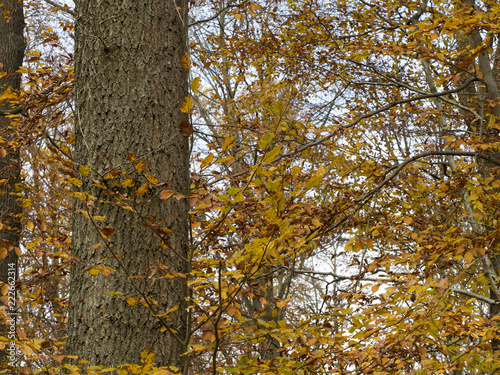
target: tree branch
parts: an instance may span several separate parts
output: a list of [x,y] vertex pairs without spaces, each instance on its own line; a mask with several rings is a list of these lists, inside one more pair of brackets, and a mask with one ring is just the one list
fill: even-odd
[[4,116],[8,115],[19,114],[22,112],[23,108],[22,106],[17,106],[19,107],[16,107],[9,109],[0,110],[0,116]]
[[248,2],[248,0],[246,0],[242,2],[237,4],[229,4],[225,7],[224,7],[220,10],[213,16],[206,19],[200,20],[194,22],[189,24],[188,27],[191,27],[199,24],[208,22],[213,20],[217,18],[224,12],[231,8],[236,8]]
[[50,0],[42,0],[49,4],[58,9],[74,17],[75,17],[75,12],[68,7],[69,6],[59,4],[54,1]]
[[[343,275],[339,275],[335,273],[331,272],[327,272],[304,270],[293,270],[297,274],[305,274],[322,275],[335,277],[339,280],[350,280],[361,281],[384,282],[401,283],[401,281],[389,279],[375,278],[364,278],[366,277],[359,278],[355,275],[351,276]],[[452,292],[474,298],[478,300],[482,301],[491,305],[495,305],[500,304],[500,301],[496,301],[492,299],[470,291],[461,289],[453,288],[449,288]],[[416,285],[425,286],[420,284]]]

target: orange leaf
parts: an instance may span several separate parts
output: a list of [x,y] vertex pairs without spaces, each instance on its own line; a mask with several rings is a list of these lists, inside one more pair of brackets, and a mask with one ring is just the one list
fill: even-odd
[[135,170],[139,173],[143,172],[145,170],[146,166],[146,162],[142,159],[135,165]]
[[175,194],[175,192],[170,190],[162,190],[160,193],[160,199],[161,199],[165,200],[170,198],[171,196]]
[[140,188],[135,191],[136,195],[142,195],[148,192],[149,182],[146,181]]

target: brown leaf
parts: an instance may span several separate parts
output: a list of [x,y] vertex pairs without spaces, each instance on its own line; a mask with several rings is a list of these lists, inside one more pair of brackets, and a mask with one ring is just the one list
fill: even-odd
[[191,124],[189,122],[185,121],[182,121],[178,124],[180,132],[183,137],[188,138],[193,132],[193,128]]
[[108,238],[112,236],[114,233],[114,228],[111,226],[105,226],[101,231],[101,233],[104,238]]

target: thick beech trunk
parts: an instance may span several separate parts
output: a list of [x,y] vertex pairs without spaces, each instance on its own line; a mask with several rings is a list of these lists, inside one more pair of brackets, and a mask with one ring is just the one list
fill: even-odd
[[[159,199],[160,189],[168,189],[187,196],[189,185],[189,148],[187,139],[180,134],[179,123],[189,120],[180,109],[187,92],[187,70],[182,61],[187,49],[187,2],[183,0],[114,0],[92,1],[77,0],[76,5],[76,51],[75,84],[76,96],[75,155],[77,166],[90,166],[90,174],[81,178],[84,184],[78,189],[97,198],[92,207],[75,198],[72,251],[78,259],[72,270],[69,323],[68,354],[77,355],[95,365],[115,366],[126,363],[140,363],[140,353],[150,347],[156,356],[155,361],[160,365],[181,366],[186,327],[186,279],[181,277],[160,277],[173,272],[186,273],[188,246],[188,202],[186,198]],[[101,263],[117,271],[105,279],[102,275],[90,276],[88,270]],[[157,178],[164,186],[156,189],[150,181],[146,194],[136,195],[136,190],[147,182],[146,173]],[[131,307],[126,299],[146,297],[157,302],[151,309],[141,304]],[[105,241],[96,225],[114,228],[114,234]],[[119,185],[126,178],[120,173],[111,171],[124,171],[135,180],[135,186]],[[176,306],[180,307],[162,322],[155,316]],[[82,211],[97,216],[106,216],[103,221],[85,219]],[[165,321],[174,331],[160,332]],[[108,185],[110,191],[94,185],[96,181]],[[142,160],[147,164],[144,171],[135,164]],[[150,225],[168,228],[158,233]],[[128,205],[138,212],[123,209],[123,205]],[[113,296],[113,292],[123,293],[127,297]],[[162,238],[167,246],[161,246]]]
[[[0,368],[6,368],[10,365],[15,365],[17,359],[14,341],[16,337],[15,331],[16,309],[14,298],[17,289],[14,285],[18,278],[17,271],[17,256],[14,248],[19,247],[20,225],[19,215],[21,210],[16,194],[16,184],[20,184],[20,175],[19,154],[12,144],[14,134],[10,120],[6,115],[12,108],[6,100],[0,103],[0,136],[4,140],[0,145],[0,149],[4,149],[7,153],[5,157],[0,157],[0,180],[4,182],[0,183],[0,221],[1,225],[0,236],[0,282],[9,284],[11,288],[8,295],[3,298],[0,305],[6,305],[9,317],[0,324],[0,336],[8,336],[9,344],[5,349],[0,351],[0,363],[6,362],[5,367],[0,366]],[[8,73],[8,75],[0,78],[0,92],[2,93],[10,87],[14,90],[20,90],[21,78],[19,73],[15,73],[22,64],[24,55],[24,38],[23,34],[24,22],[22,1],[14,0],[4,1],[0,9],[0,71]],[[10,11],[5,16],[1,16],[6,10]]]

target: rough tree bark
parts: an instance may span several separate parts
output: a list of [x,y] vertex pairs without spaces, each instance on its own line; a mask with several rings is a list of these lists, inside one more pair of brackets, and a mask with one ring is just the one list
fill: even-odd
[[[187,138],[180,134],[179,124],[189,118],[179,110],[187,93],[187,70],[184,58],[187,48],[187,0],[104,0],[96,2],[80,0],[76,2],[75,88],[76,92],[75,149],[76,167],[89,166],[91,173],[84,177],[80,191],[96,197],[93,204],[75,198],[74,208],[72,253],[78,258],[72,270],[69,323],[68,354],[77,355],[95,365],[114,366],[125,363],[140,363],[140,353],[150,346],[156,355],[155,361],[160,365],[182,366],[186,326],[185,299],[188,292],[184,277],[158,278],[166,273],[186,272],[188,247],[188,201],[184,198],[159,199],[160,189],[168,189],[187,196],[189,187],[189,147]],[[147,297],[157,302],[151,309],[140,304],[131,308],[127,303],[127,298],[119,298],[105,292],[120,292],[133,298]],[[136,190],[146,182],[145,173],[149,173],[166,185],[156,189],[150,181],[146,194],[137,195]],[[88,269],[99,264],[111,267],[117,271],[105,279],[102,275],[90,276]],[[125,177],[121,173],[111,171],[125,171],[135,179],[135,186],[121,185]],[[96,225],[114,229],[114,234],[105,241]],[[155,316],[176,306],[180,307],[162,322]],[[105,217],[103,221],[85,218],[82,212]],[[168,331],[160,332],[165,320],[171,324]],[[109,191],[95,185],[97,181],[110,187]],[[142,160],[147,164],[144,171],[136,164]],[[169,228],[156,232],[150,225]],[[123,209],[125,203],[138,212]]]
[[[15,346],[13,342],[15,338],[15,304],[13,298],[17,289],[12,287],[18,278],[17,271],[17,255],[14,249],[19,246],[20,226],[20,216],[21,209],[15,195],[16,187],[20,182],[19,152],[13,145],[15,133],[11,126],[11,122],[7,115],[11,109],[8,101],[3,101],[0,105],[0,135],[4,140],[0,145],[0,149],[6,150],[6,156],[0,156],[0,180],[4,182],[0,183],[0,282],[10,284],[11,288],[8,296],[3,297],[0,304],[7,306],[7,313],[11,314],[0,326],[0,336],[8,336],[9,344],[4,350],[0,350],[0,363],[6,362],[4,369],[10,364],[15,364],[16,356],[13,350]],[[23,5],[21,0],[10,0],[4,2],[0,8],[1,12],[8,10],[0,18],[0,71],[8,74],[0,78],[0,93],[8,89],[20,90],[21,78],[20,73],[15,73],[23,63],[24,51],[24,39],[23,32],[24,24]]]

